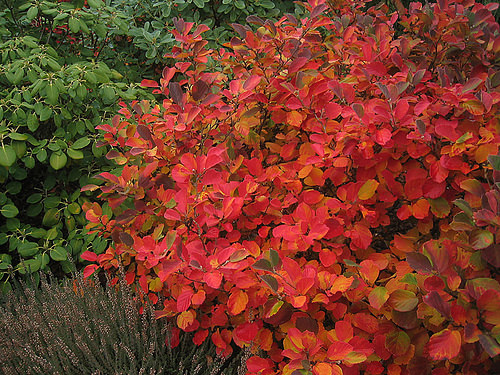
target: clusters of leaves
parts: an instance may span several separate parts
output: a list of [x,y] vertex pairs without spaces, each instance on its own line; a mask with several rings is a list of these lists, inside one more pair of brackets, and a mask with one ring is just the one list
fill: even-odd
[[164,344],[172,341],[165,326],[155,319],[153,309],[135,301],[131,290],[122,282],[119,287],[103,288],[92,280],[84,280],[80,274],[73,279],[66,279],[62,285],[41,273],[41,289],[17,283],[11,292],[0,297],[0,370],[4,375],[25,374],[175,374],[183,375],[210,374],[237,374],[242,362],[240,356],[229,360],[217,356],[213,346],[196,347],[191,341],[190,334],[183,334],[175,348]]
[[[205,40],[209,41],[212,47],[219,47],[231,37],[230,23],[237,22],[243,22],[248,15],[255,15],[268,18],[280,18],[285,12],[294,12],[296,16],[302,15],[302,8],[295,5],[293,1],[249,0],[174,0],[164,1],[142,0],[112,0],[111,4],[115,9],[119,9],[128,16],[130,25],[129,38],[137,50],[141,50],[144,55],[140,59],[146,62],[147,66],[163,66],[165,61],[163,56],[170,51],[175,41],[170,31],[173,27],[172,18],[176,17],[181,18],[188,22],[203,23],[211,28],[205,35]],[[120,52],[127,48],[125,44],[120,44]]]
[[[120,166],[115,171],[99,174],[106,184],[100,189],[112,212],[95,203],[84,204],[89,229],[114,240],[104,254],[85,252],[82,257],[95,263],[85,267],[86,276],[101,268],[113,273],[122,264],[128,284],[136,281],[152,302],[165,299],[157,315],[175,322],[179,330],[193,332],[196,345],[210,339],[222,354],[229,355],[235,346],[248,347],[256,354],[246,362],[250,374],[430,374],[496,372],[500,350],[500,286],[498,278],[499,176],[500,30],[491,13],[496,4],[441,0],[436,4],[412,3],[407,11],[389,14],[385,5],[363,9],[363,2],[310,0],[306,5],[310,16],[299,21],[291,14],[275,23],[251,15],[247,20],[258,28],[233,24],[237,35],[222,49],[210,50],[201,35],[208,27],[176,19],[173,34],[179,43],[169,56],[176,63],[164,69],[159,83],[147,79],[142,82],[166,97],[160,102],[138,101],[123,105],[111,123],[98,126],[105,132],[103,143],[113,148],[106,155]],[[220,61],[222,70],[210,70],[210,59]],[[96,190],[98,185],[88,185],[84,190]],[[395,35],[396,24],[405,30]]]
[[[95,235],[87,235],[84,229],[86,221],[80,207],[92,194],[79,192],[81,187],[91,182],[94,175],[110,168],[105,149],[95,147],[97,134],[95,127],[118,110],[116,103],[119,97],[127,101],[151,96],[137,84],[139,75],[149,77],[161,60],[162,53],[173,46],[174,40],[168,30],[172,28],[171,11],[198,19],[200,12],[209,24],[221,24],[227,29],[229,20],[236,15],[238,19],[244,19],[246,12],[253,10],[260,14],[272,8],[271,15],[278,16],[280,9],[291,9],[293,4],[275,6],[267,2],[248,2],[248,7],[237,12],[225,13],[231,6],[205,1],[206,8],[193,13],[200,3],[191,4],[181,1],[160,3],[108,1],[106,5],[101,0],[79,1],[41,1],[5,0],[5,8],[0,13],[0,182],[2,186],[0,197],[0,245],[3,249],[0,254],[0,290],[10,288],[8,269],[12,267],[21,274],[32,273],[50,268],[60,277],[73,269],[66,256],[77,257],[91,245],[94,252],[101,253],[106,249],[107,241]],[[218,32],[223,39],[225,34],[217,29],[213,31],[213,40]],[[216,12],[209,17],[212,7]]]

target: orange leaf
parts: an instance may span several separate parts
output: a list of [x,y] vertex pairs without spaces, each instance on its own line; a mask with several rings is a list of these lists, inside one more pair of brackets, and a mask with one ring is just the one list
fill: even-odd
[[431,336],[428,344],[428,348],[429,354],[433,360],[438,360],[451,359],[455,357],[459,354],[461,346],[461,337],[460,332],[452,330],[446,329]]
[[237,289],[233,288],[233,290],[229,298],[228,302],[228,306],[229,312],[233,315],[237,315],[243,311],[246,307],[249,299],[248,300],[248,296],[244,291]]
[[342,369],[337,365],[323,362],[319,363],[317,363],[313,368],[313,375],[342,375],[343,373]]
[[332,286],[330,290],[331,293],[342,292],[343,292],[347,291],[352,284],[355,278],[351,277],[348,278],[342,275],[339,275],[333,282]]

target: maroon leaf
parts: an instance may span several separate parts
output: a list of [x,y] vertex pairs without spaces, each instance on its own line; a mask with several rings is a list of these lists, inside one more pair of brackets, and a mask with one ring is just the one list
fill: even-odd
[[493,245],[487,247],[487,248],[483,249],[481,254],[483,259],[495,267],[500,267],[500,244],[493,244]]
[[253,15],[251,15],[247,17],[246,20],[248,23],[254,24],[262,26],[264,23],[264,19],[263,21],[260,17]]
[[426,304],[432,307],[442,314],[444,316],[448,318],[450,317],[450,305],[446,302],[445,302],[437,291],[431,291],[431,292],[424,296],[423,299]]
[[303,332],[307,330],[308,331],[317,334],[319,330],[319,328],[318,324],[316,320],[311,318],[312,317],[298,317],[295,324],[296,328]]
[[174,102],[175,103],[182,106],[183,100],[183,92],[181,87],[179,83],[177,82],[170,82],[168,86],[169,86],[169,91],[172,98]]
[[138,125],[137,127],[137,131],[142,138],[148,141],[154,142],[153,141],[153,140],[150,129],[147,126],[143,125]]
[[192,96],[195,101],[198,101],[204,98],[207,94],[209,90],[209,87],[206,82],[202,80],[198,80],[193,86],[192,91]]
[[419,273],[424,274],[428,274],[432,271],[432,267],[431,263],[428,258],[424,255],[420,253],[409,253],[406,255],[406,259],[411,268],[412,268]]
[[132,247],[134,243],[134,241],[133,237],[129,234],[125,232],[121,232],[120,234],[119,232],[119,237],[122,242],[123,243],[129,247]]

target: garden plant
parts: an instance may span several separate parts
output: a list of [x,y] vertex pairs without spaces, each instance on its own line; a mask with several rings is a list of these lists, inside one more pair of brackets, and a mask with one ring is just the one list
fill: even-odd
[[90,231],[113,240],[104,253],[86,251],[81,257],[91,262],[84,270],[86,276],[101,270],[114,274],[123,266],[127,282],[140,288],[156,306],[158,318],[175,325],[174,338],[182,331],[194,333],[193,343],[200,345],[209,339],[225,357],[239,348],[249,348],[253,354],[247,361],[248,374],[477,374],[498,372],[500,325],[499,243],[500,211],[499,103],[500,99],[500,31],[492,13],[498,4],[480,4],[470,0],[443,0],[429,4],[413,3],[390,12],[384,3],[369,7],[361,0],[310,0],[304,4],[308,15],[300,20],[290,14],[276,22],[249,15],[246,25],[232,24],[235,34],[223,48],[210,48],[203,36],[209,27],[175,18],[173,34],[177,42],[159,80],[143,79],[143,86],[152,88],[158,99],[119,103],[121,108],[110,122],[99,126],[115,170],[99,174],[105,185],[88,184],[83,191],[99,190],[108,210],[96,201],[83,204]]

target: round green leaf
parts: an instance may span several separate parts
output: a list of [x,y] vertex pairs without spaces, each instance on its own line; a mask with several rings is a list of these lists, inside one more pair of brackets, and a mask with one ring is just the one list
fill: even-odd
[[68,210],[70,213],[75,215],[80,213],[81,212],[81,208],[79,204],[75,202],[72,202],[72,203],[68,205]]
[[52,168],[56,170],[58,170],[62,168],[66,165],[67,161],[67,157],[65,153],[61,152],[53,152],[51,156],[49,162]]
[[0,210],[1,213],[4,217],[9,218],[14,218],[20,212],[14,204],[5,204]]
[[68,256],[67,250],[62,247],[58,246],[56,247],[50,251],[50,257],[55,261],[63,261],[67,260],[67,254]]
[[27,258],[31,257],[36,254],[38,253],[39,249],[38,244],[35,242],[23,242],[25,243],[21,243],[18,247],[18,252],[22,257]]
[[0,165],[7,167],[10,167],[16,160],[16,153],[14,149],[11,145],[3,145],[1,146],[0,147]]

